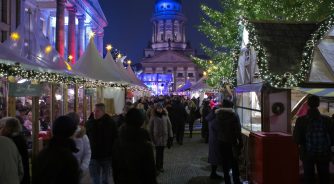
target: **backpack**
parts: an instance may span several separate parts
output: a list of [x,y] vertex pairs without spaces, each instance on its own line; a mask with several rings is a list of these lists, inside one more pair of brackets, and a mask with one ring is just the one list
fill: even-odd
[[308,126],[306,130],[305,139],[306,140],[305,145],[306,151],[312,155],[317,156],[325,155],[329,153],[330,151],[331,145],[331,141],[329,133],[322,117],[318,119],[310,119],[309,125]]

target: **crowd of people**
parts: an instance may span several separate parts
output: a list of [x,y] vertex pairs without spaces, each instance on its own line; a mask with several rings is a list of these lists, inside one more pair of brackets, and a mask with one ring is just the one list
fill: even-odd
[[[210,178],[222,180],[227,184],[232,183],[229,173],[232,169],[232,179],[234,184],[241,184],[238,161],[243,145],[240,121],[238,116],[233,109],[234,104],[229,100],[225,99],[220,103],[214,103],[212,99],[204,99],[201,104],[196,98],[189,99],[179,96],[158,96],[160,97],[141,98],[136,103],[126,102],[122,114],[114,116],[107,114],[103,103],[95,104],[94,110],[86,122],[80,122],[80,116],[73,112],[57,118],[51,125],[52,136],[47,145],[32,161],[32,179],[30,172],[28,150],[23,127],[31,123],[20,122],[19,118],[9,117],[0,119],[0,183],[13,184],[27,184],[31,182],[35,184],[56,183],[81,183],[88,175],[94,184],[106,184],[112,182],[116,184],[157,184],[157,176],[164,173],[164,153],[166,148],[171,148],[174,144],[183,145],[185,123],[189,123],[189,138],[192,138],[194,121],[198,119],[202,122],[202,135],[204,142],[209,144],[208,161],[211,165],[211,171]],[[333,134],[334,128],[331,118],[320,115],[316,108],[319,106],[319,99],[314,97],[309,100],[310,109],[308,115],[297,120],[294,136],[298,144],[305,148],[305,153],[303,158],[307,157],[307,160],[303,160],[305,172],[310,176],[309,181],[314,181],[314,164],[326,174],[322,175],[323,183],[326,183],[328,176],[327,168],[330,160],[317,161],[314,155],[306,154],[313,149],[327,149],[334,143]],[[305,126],[310,119],[322,118],[325,126],[329,130],[330,136],[326,147],[312,147],[313,141],[304,138],[307,133]],[[217,172],[218,166],[222,167],[224,176],[220,176]]]

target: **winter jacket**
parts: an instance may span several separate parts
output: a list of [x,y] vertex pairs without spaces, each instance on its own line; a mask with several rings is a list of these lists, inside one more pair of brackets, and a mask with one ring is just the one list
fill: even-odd
[[176,122],[175,123],[176,125],[181,124],[185,124],[186,121],[188,116],[184,106],[183,104],[179,102],[175,102],[172,106],[173,112],[174,110],[173,117],[175,119],[171,120]]
[[[295,141],[300,147],[300,155],[301,159],[308,158],[311,156],[305,149],[306,141],[306,134],[307,132],[313,116],[309,113],[312,113],[310,109],[309,112],[304,116],[297,118],[294,130],[293,135]],[[317,110],[316,109],[314,113],[318,113],[317,117],[322,119],[325,125],[325,128],[328,133],[329,137],[330,135],[331,146],[334,146],[334,124],[333,120],[329,117],[324,115],[321,115],[319,111]],[[328,152],[327,156],[323,157],[322,159],[326,160],[330,160],[332,155],[331,154],[333,153]]]
[[156,184],[156,171],[155,166],[153,149],[149,136],[148,132],[142,128],[138,128],[125,125],[126,126],[121,127],[120,134],[113,147],[112,165],[113,175],[114,180],[115,184],[128,184],[132,183],[141,184]]
[[29,159],[27,142],[24,136],[20,134],[16,134],[9,137],[15,144],[20,154],[22,161],[24,172],[24,176],[21,182],[21,184],[29,184],[30,182],[30,174]]
[[75,144],[73,140],[69,138],[57,138],[53,137],[50,141],[48,146],[40,152],[35,160],[34,159],[33,170],[32,183],[35,184],[79,184],[79,166],[76,158],[74,157],[73,152],[77,151]]
[[115,123],[112,119],[108,114],[105,114],[102,118],[98,119],[92,119],[87,121],[86,124],[86,132],[90,142],[91,152],[92,152],[91,157],[91,159],[103,159],[110,158],[112,154],[112,149],[113,143],[115,139],[117,136],[117,129]]
[[82,136],[84,137],[78,138],[74,138],[75,143],[78,150],[80,150],[76,153],[74,153],[74,155],[76,158],[79,164],[80,169],[83,171],[87,170],[88,169],[91,157],[91,152],[90,143],[87,135]]
[[6,137],[2,136],[0,136],[0,145],[1,149],[0,154],[0,183],[3,184],[19,184],[23,177],[24,173],[21,157],[17,148],[13,142],[13,141]]
[[205,118],[208,123],[209,129],[209,146],[208,161],[210,164],[217,165],[222,164],[222,160],[221,151],[219,147],[218,134],[218,121],[216,118],[215,110],[212,110]]
[[242,142],[241,127],[240,121],[237,115],[233,110],[232,108],[222,108],[215,110],[217,123],[217,136],[219,141],[231,144],[233,146],[237,146],[241,148],[243,144]]
[[168,115],[162,115],[162,117],[160,117],[156,115],[154,115],[151,119],[149,125],[150,129],[150,133],[154,144],[156,145],[154,146],[166,146],[168,138],[173,137],[172,127]]

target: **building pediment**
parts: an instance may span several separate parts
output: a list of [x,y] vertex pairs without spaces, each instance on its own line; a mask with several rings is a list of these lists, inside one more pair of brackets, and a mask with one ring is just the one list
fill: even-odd
[[143,63],[193,63],[190,57],[187,56],[180,53],[178,53],[174,51],[166,51],[158,54],[149,58],[144,59],[142,62]]

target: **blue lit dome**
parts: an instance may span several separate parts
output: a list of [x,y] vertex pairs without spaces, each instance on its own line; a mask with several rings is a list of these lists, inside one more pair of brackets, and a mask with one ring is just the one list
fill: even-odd
[[182,4],[181,0],[156,0],[155,7],[155,11],[156,13],[171,12],[181,12],[182,10]]

